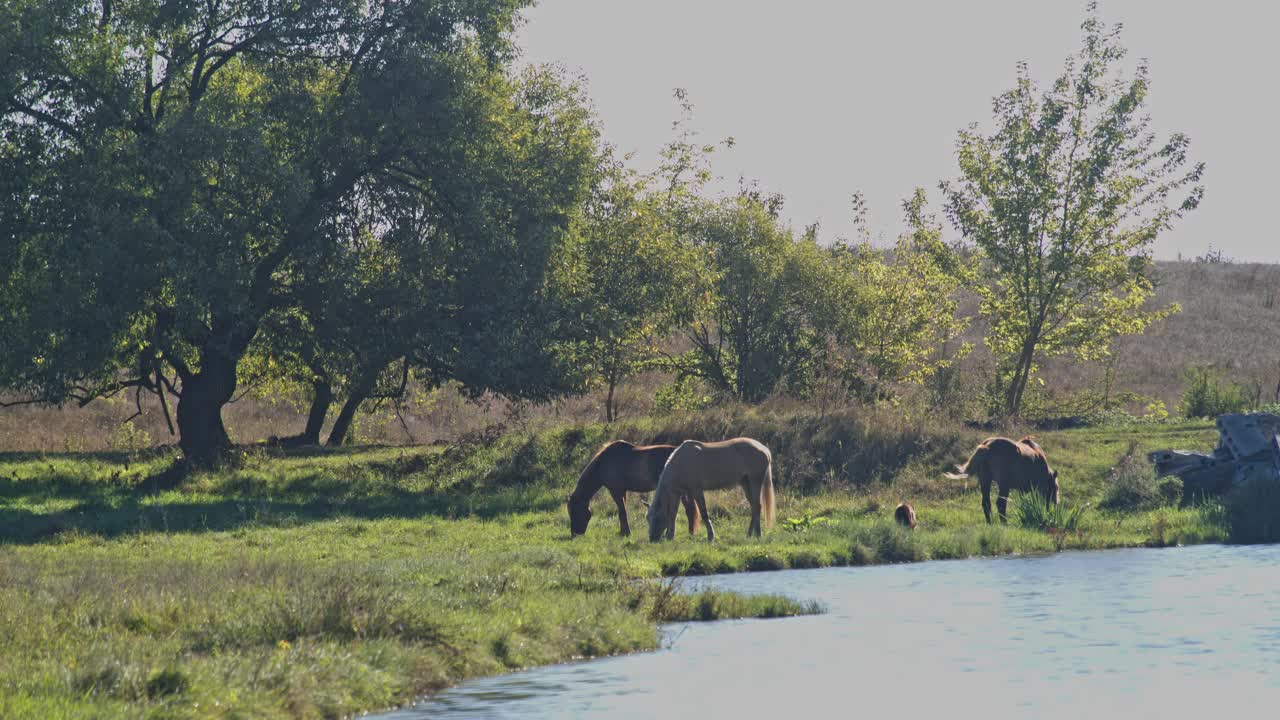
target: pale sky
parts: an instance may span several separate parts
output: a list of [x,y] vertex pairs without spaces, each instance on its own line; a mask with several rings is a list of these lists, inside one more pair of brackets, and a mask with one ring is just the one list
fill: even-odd
[[[991,129],[990,99],[1013,84],[1016,62],[1024,59],[1043,88],[1058,75],[1067,56],[1077,50],[1086,2],[1034,0],[899,0],[879,2],[712,0],[539,0],[518,36],[528,62],[556,62],[585,77],[608,141],[624,152],[636,152],[636,167],[650,169],[678,114],[672,89],[683,86],[696,108],[694,124],[706,141],[733,136],[738,145],[720,156],[715,168],[731,188],[742,175],[786,196],[785,213],[797,229],[818,219],[825,238],[852,235],[849,196],[858,189],[866,194],[874,232],[889,240],[901,230],[900,200],[922,185],[941,216],[937,181],[957,175],[954,150],[957,131],[972,121]],[[1155,243],[1157,258],[1194,257],[1213,247],[1240,261],[1280,262],[1280,232],[1273,209],[1280,194],[1280,55],[1275,47],[1280,5],[1255,1],[1175,2],[1164,0],[1104,0],[1100,6],[1104,22],[1125,24],[1121,42],[1129,51],[1128,63],[1148,58],[1153,86],[1147,107],[1158,131],[1184,131],[1192,140],[1192,159],[1207,163],[1203,204]]]

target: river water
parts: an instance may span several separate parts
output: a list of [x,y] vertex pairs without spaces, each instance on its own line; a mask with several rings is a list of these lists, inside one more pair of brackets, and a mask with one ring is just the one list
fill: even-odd
[[811,617],[681,624],[665,627],[664,648],[656,652],[548,667],[466,683],[414,706],[381,716],[385,720],[432,718],[650,718],[865,717],[881,713],[923,717],[940,712],[952,717],[1213,718],[1229,712],[1261,717],[1280,717],[1280,545],[1140,549],[868,567],[754,573],[691,579],[685,587],[709,586],[748,593],[777,593],[824,602],[829,613]]

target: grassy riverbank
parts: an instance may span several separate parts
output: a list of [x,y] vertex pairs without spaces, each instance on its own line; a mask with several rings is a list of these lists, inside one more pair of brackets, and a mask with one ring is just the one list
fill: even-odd
[[[613,427],[569,428],[532,437],[475,438],[448,448],[370,448],[323,452],[248,450],[234,467],[175,481],[162,471],[173,458],[164,450],[145,455],[0,455],[0,717],[329,717],[391,706],[466,677],[570,659],[655,648],[658,621],[795,614],[817,609],[779,598],[746,599],[728,594],[681,595],[668,575],[918,560],[982,555],[1223,540],[1224,532],[1211,513],[1170,507],[1128,512],[1088,510],[1075,531],[1068,533],[985,525],[973,485],[942,479],[939,469],[963,456],[982,433],[955,428],[936,430],[875,416],[774,416],[735,410],[727,414]],[[758,436],[776,451],[780,524],[762,540],[745,539],[746,505],[739,493],[719,493],[708,500],[721,538],[713,547],[680,533],[676,542],[652,546],[644,540],[643,506],[631,504],[633,539],[618,538],[613,503],[601,492],[588,536],[570,541],[562,500],[598,443],[615,435],[640,440],[738,435]],[[1211,447],[1217,434],[1208,423],[1063,431],[1038,435],[1061,475],[1065,502],[1097,504],[1107,493],[1113,467],[1125,457],[1159,447]],[[922,525],[914,534],[895,527],[889,518],[899,497],[914,502]]]

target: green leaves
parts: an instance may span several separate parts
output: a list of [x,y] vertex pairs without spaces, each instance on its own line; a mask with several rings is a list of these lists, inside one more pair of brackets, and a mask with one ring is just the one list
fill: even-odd
[[[968,320],[959,316],[957,293],[972,273],[972,268],[941,240],[941,229],[928,210],[924,191],[920,188],[902,204],[909,231],[900,236],[892,252],[876,251],[869,243],[836,245],[831,260],[839,269],[837,292],[827,301],[841,310],[836,320],[836,335],[842,344],[841,373],[868,399],[891,393],[895,384],[918,383],[967,354],[969,345],[961,345],[949,354],[942,350],[966,328]],[[855,196],[855,207],[861,206],[860,196]]]
[[702,296],[684,332],[693,345],[692,364],[681,364],[680,371],[701,377],[719,391],[749,401],[759,401],[781,385],[802,389],[811,379],[822,344],[818,329],[819,297],[829,270],[813,236],[797,238],[777,219],[781,196],[764,196],[749,190],[719,201],[704,201],[689,218],[687,242],[707,260],[700,268]]
[[698,284],[695,252],[680,242],[662,206],[663,197],[650,189],[649,181],[624,167],[623,163],[606,152],[600,159],[594,188],[571,224],[572,230],[557,260],[556,280],[579,338],[563,349],[581,371],[585,385],[604,384],[609,390],[606,405],[606,420],[614,419],[613,389],[624,379],[647,366],[659,356],[659,344],[695,300]]

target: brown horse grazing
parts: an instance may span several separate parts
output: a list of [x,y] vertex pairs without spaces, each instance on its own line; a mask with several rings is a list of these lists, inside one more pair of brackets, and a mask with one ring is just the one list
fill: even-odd
[[[593,514],[589,507],[590,501],[601,487],[607,487],[618,508],[621,536],[630,536],[630,531],[625,503],[626,492],[646,493],[655,489],[662,469],[676,447],[671,445],[638,446],[620,439],[604,445],[595,455],[579,477],[574,492],[568,496],[567,504],[572,536],[583,535]],[[690,497],[681,497],[688,519],[690,535],[696,533],[700,526],[697,508]]]
[[988,524],[991,520],[990,487],[994,481],[998,489],[997,509],[1002,522],[1007,522],[1006,512],[1008,494],[1013,490],[1025,491],[1034,490],[1046,497],[1046,504],[1059,502],[1058,473],[1050,468],[1044,451],[1029,435],[1017,441],[1002,437],[989,438],[980,443],[965,464],[956,466],[959,474],[945,473],[946,478],[962,479],[972,475],[977,476],[982,495],[982,505]]
[[918,525],[915,512],[912,506],[909,503],[903,502],[896,507],[894,515],[896,522],[901,525],[910,529],[915,529]]
[[760,537],[762,513],[766,525],[774,523],[775,498],[772,480],[771,453],[763,444],[751,438],[737,438],[720,442],[685,441],[671,455],[662,471],[654,497],[647,514],[650,542],[658,542],[665,532],[667,539],[673,538],[677,496],[692,495],[707,526],[708,541],[715,541],[715,532],[705,503],[705,491],[741,487],[751,507],[751,518],[747,535]]

